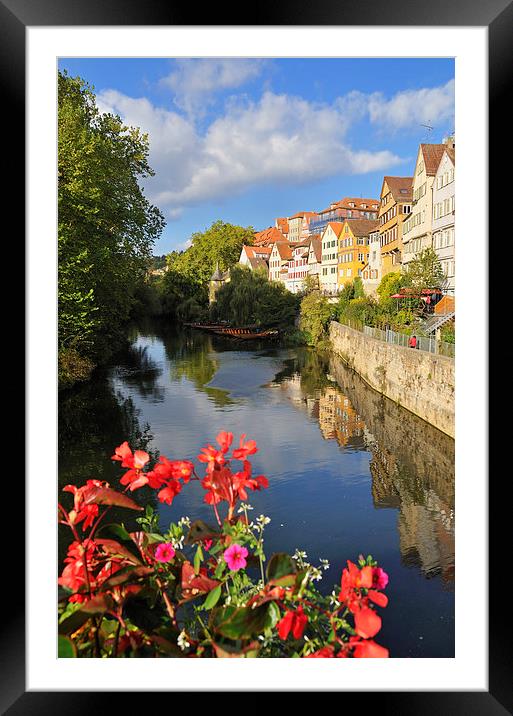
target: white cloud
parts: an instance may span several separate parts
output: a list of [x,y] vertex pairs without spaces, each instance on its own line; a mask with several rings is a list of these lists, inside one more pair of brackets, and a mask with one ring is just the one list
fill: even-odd
[[416,127],[423,123],[438,126],[454,120],[454,98],[455,80],[451,80],[439,87],[399,92],[395,96],[388,100],[380,93],[374,93],[368,97],[368,109],[370,122],[389,131],[396,131]]
[[[347,138],[348,130],[366,118],[376,127],[388,132],[404,131],[421,123],[449,121],[454,111],[454,81],[437,88],[401,92],[387,100],[381,93],[365,94],[353,91],[329,104],[317,104],[298,97],[265,92],[257,102],[235,97],[225,104],[224,113],[200,133],[193,119],[177,112],[155,107],[145,98],[133,99],[113,90],[103,91],[97,98],[101,110],[118,113],[126,124],[142,127],[150,136],[150,163],[157,175],[145,182],[151,200],[161,208],[170,220],[176,220],[186,207],[239,194],[254,185],[299,184],[339,174],[354,175],[377,171],[387,172],[405,161],[389,150],[373,151],[368,148],[352,149]],[[188,64],[178,70],[183,74],[174,80],[177,87],[185,85],[185,75],[191,79],[198,75],[188,100],[221,86],[233,86],[252,71],[249,65],[243,70],[233,70],[233,60],[225,67],[205,76],[198,71],[204,61],[197,60],[192,70]]]
[[167,76],[160,80],[160,84],[171,89],[173,93],[173,100],[177,107],[192,115],[203,114],[206,106],[212,103],[214,94],[218,91],[237,88],[258,76],[261,72],[265,64],[266,60],[241,58],[213,59],[190,59],[176,60],[176,69]]

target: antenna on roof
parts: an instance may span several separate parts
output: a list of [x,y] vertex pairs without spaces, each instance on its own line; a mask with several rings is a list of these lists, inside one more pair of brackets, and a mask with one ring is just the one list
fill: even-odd
[[426,128],[427,129],[426,134],[426,140],[429,140],[430,138],[430,133],[433,131],[434,127],[429,124],[420,124],[420,126],[422,126]]

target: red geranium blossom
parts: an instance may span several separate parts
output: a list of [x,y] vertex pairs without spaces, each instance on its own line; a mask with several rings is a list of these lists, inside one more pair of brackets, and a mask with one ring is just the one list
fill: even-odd
[[364,607],[354,614],[355,630],[358,635],[366,639],[370,638],[376,635],[381,630],[382,621],[378,614],[372,609],[368,607]]
[[133,454],[127,442],[127,440],[115,449],[115,454],[110,458],[113,460],[121,461],[121,466],[124,467],[136,469],[142,469],[149,460],[150,459],[148,453],[137,449]]
[[242,434],[240,438],[240,443],[239,448],[234,450],[232,454],[234,459],[246,460],[247,456],[255,453],[258,451],[257,444],[255,440],[249,440],[244,442],[246,435]]
[[301,605],[295,610],[288,610],[282,619],[277,623],[279,637],[283,640],[287,639],[290,632],[295,639],[299,639],[302,635],[308,622],[308,618],[304,612]]
[[389,650],[383,647],[372,640],[365,640],[367,641],[362,641],[355,645],[354,650],[354,658],[389,658]]
[[171,505],[175,496],[181,491],[182,487],[181,483],[176,480],[169,480],[164,488],[158,492],[158,497],[161,502]]

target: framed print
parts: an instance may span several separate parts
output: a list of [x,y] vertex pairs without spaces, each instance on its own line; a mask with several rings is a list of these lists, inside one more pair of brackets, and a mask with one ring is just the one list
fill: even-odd
[[[508,163],[507,102],[512,54],[513,4],[436,6],[375,4],[371,10],[342,6],[260,8],[249,26],[206,10],[200,26],[187,8],[128,2],[70,4],[3,0],[0,6],[2,71],[8,104],[17,121],[9,123],[9,145],[26,148],[26,206],[21,207],[21,181],[9,181],[7,205],[26,217],[27,395],[26,561],[12,556],[6,581],[26,582],[26,604],[19,599],[9,612],[2,638],[2,711],[10,714],[84,711],[113,704],[121,690],[143,703],[137,692],[342,691],[345,698],[365,697],[395,713],[510,714],[513,704],[506,635],[507,605],[495,578],[505,573],[504,546],[497,533],[508,502],[488,476],[488,437],[487,338],[499,329],[487,308],[500,300],[487,246],[499,214],[486,209],[498,192],[499,158]],[[256,204],[269,205],[269,228],[261,221],[241,248],[249,266],[284,272],[283,235],[287,236],[287,292],[296,294],[312,252],[319,251],[318,289],[337,301],[345,286],[338,274],[372,281],[371,240],[387,245],[383,225],[402,208],[420,252],[411,204],[422,205],[424,171],[437,221],[455,210],[447,191],[458,136],[458,352],[442,356],[439,333],[435,366],[456,372],[456,408],[452,431],[440,416],[402,415],[409,406],[407,389],[387,397],[379,368],[338,374],[337,360],[303,366],[300,350],[277,354],[273,340],[283,326],[249,312],[250,298],[230,325],[212,307],[237,275],[217,257],[203,281],[205,310],[186,293],[174,309],[191,336],[180,345],[167,330],[141,329],[109,375],[109,395],[95,384],[76,401],[59,401],[57,387],[57,173],[75,172],[80,160],[68,145],[66,162],[57,164],[57,81],[66,83],[71,103],[90,94],[72,81],[77,75],[89,82],[102,116],[117,115],[143,132],[130,135],[138,169],[123,175],[125,165],[115,152],[98,173],[103,192],[113,189],[111,220],[119,209],[118,186],[132,186],[133,172],[149,178],[156,169],[154,189],[133,195],[144,230],[130,224],[143,253],[157,236],[157,253],[184,255],[193,243],[216,242],[214,211],[234,218],[222,231],[251,226]],[[124,572],[136,575],[133,592],[117,612],[113,594],[101,636],[96,621],[80,621],[82,606],[94,594],[86,564],[84,585],[63,566],[75,559],[62,536],[67,525],[77,539],[102,514],[98,507],[139,509],[137,488],[158,490],[157,512],[175,526],[160,534],[153,508],[132,522],[103,523],[95,536],[110,571],[104,583],[117,594],[125,590]],[[328,618],[325,645],[307,628],[315,623],[303,591],[315,570],[295,547],[309,530],[314,552],[340,567],[330,605],[357,598],[345,619]],[[212,613],[204,631],[217,636],[195,641],[164,598],[166,629],[141,627],[140,603],[178,578],[180,605],[201,593]],[[367,190],[363,178],[346,206],[330,204],[329,219],[323,222],[321,191],[331,201],[330,162],[346,162],[348,177],[381,172],[379,186]],[[385,217],[384,197],[399,173],[409,175],[411,199]],[[405,292],[401,286],[388,300],[427,315],[439,295]],[[75,597],[59,616],[76,627],[62,633],[65,652],[57,653],[56,578]],[[268,538],[276,557],[262,558],[265,517],[250,519],[248,501],[264,512],[266,494],[277,496]],[[74,421],[75,461],[53,453],[62,420]],[[432,355],[429,335],[418,334],[415,344],[400,343],[406,361],[420,365]],[[447,253],[452,229],[441,222],[437,247],[446,276],[454,273],[455,253]],[[211,475],[226,474],[228,450],[244,466],[223,494]],[[364,662],[268,658],[275,656],[384,656],[392,658]],[[129,278],[132,265],[99,252],[98,266]],[[394,323],[370,338],[394,350],[403,338]],[[357,73],[350,91],[338,97],[327,89],[343,71]],[[335,227],[334,290],[328,289],[326,236]],[[254,612],[277,628],[280,640],[254,633]],[[402,68],[436,77],[419,85],[396,82]],[[406,117],[418,126],[416,146],[398,143]],[[114,324],[125,309],[108,313],[108,290],[94,310]],[[183,656],[265,656],[252,661],[177,659]],[[53,522],[59,461],[61,501],[58,538]],[[347,477],[337,484],[331,462],[342,453]],[[246,560],[253,560],[258,587],[242,581]],[[205,490],[204,505],[188,497],[189,480]],[[179,531],[198,506],[197,535]],[[354,239],[359,256],[345,261],[343,243]],[[95,496],[69,486],[76,471]],[[22,513],[21,486],[13,486],[12,508]],[[366,133],[377,137],[375,145],[352,151]],[[155,98],[172,90],[172,112]],[[102,430],[113,452],[94,448]],[[172,570],[185,542],[193,552]],[[253,524],[257,538],[251,544],[240,532]],[[246,352],[244,339],[262,341],[254,354]],[[164,431],[188,448],[166,447]],[[427,171],[435,145],[440,148],[436,169]],[[383,466],[393,458],[400,485]],[[319,194],[308,203],[313,177],[319,180]],[[216,114],[215,82],[226,112]],[[270,139],[264,127],[271,121],[279,128]],[[280,199],[287,228],[275,217]],[[357,536],[366,555],[352,554]],[[324,488],[313,491],[310,469]],[[106,129],[110,139],[120,131],[115,122]],[[189,461],[199,453],[201,476]],[[328,593],[316,614],[328,613]],[[307,240],[305,221],[320,244]],[[273,465],[283,481],[272,487]],[[114,537],[138,544],[122,549]],[[332,512],[335,494],[345,511]],[[228,523],[217,514],[224,499]],[[418,109],[430,102],[436,117]],[[112,495],[121,475],[122,497]],[[111,470],[97,467],[104,453]],[[175,659],[169,675],[163,656]],[[75,335],[92,330],[85,321]],[[92,262],[78,271],[95,272]],[[166,272],[155,262],[155,277]]]

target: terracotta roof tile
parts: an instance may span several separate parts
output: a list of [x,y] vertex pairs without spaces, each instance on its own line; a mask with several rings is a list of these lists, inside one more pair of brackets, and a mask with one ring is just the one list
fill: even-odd
[[384,176],[384,179],[393,197],[396,202],[408,202],[412,200],[413,184],[413,177],[406,177]]
[[280,240],[284,240],[283,234],[275,227],[270,227],[260,232],[256,232],[254,236],[254,246],[268,246],[273,243]]
[[423,156],[427,176],[434,176],[437,170],[444,151],[447,149],[447,145],[443,144],[422,144],[420,145]]
[[354,236],[368,236],[371,231],[373,231],[379,227],[379,220],[363,219],[352,219],[350,218],[345,220],[345,223],[348,223]]

